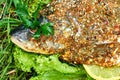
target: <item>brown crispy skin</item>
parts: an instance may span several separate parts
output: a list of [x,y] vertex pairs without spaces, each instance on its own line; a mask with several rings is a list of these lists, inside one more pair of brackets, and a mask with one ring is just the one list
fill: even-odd
[[59,0],[53,0],[52,2],[43,12],[41,11],[42,14],[48,17],[50,21],[54,22],[55,26],[54,25],[55,30],[55,34],[52,39],[53,39],[54,42],[56,42],[60,43],[64,45],[64,48],[59,50],[54,50],[54,48],[51,49],[51,51],[59,52],[63,52],[60,57],[61,59],[71,63],[78,64],[95,64],[107,67],[118,65],[120,61],[120,41],[119,43],[120,35],[120,10],[117,9],[120,8],[120,2],[117,0]]

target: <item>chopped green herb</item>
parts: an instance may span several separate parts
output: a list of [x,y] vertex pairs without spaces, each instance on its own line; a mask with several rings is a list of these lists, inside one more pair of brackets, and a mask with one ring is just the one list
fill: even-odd
[[41,30],[43,34],[48,35],[53,35],[54,33],[54,29],[52,28],[53,24],[53,23],[48,22],[48,23],[41,25]]

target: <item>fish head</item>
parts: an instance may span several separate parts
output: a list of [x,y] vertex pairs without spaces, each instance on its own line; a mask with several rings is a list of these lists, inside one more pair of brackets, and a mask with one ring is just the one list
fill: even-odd
[[[34,31],[30,30],[32,29],[27,28],[26,29],[24,25],[21,25],[12,30],[10,34],[11,36],[11,41],[19,47],[25,51],[30,52],[38,53],[47,54],[52,54],[50,53],[49,53],[43,50],[39,47],[38,48],[39,41],[37,40],[33,37]],[[43,24],[48,22],[48,19],[42,16],[37,20],[42,24]]]
[[21,25],[12,30],[10,34],[11,36],[11,41],[18,46],[26,51],[30,51],[29,52],[31,51],[29,49],[33,46],[35,45],[33,43],[28,40],[32,37],[33,33],[31,33],[30,29],[25,28],[23,25]]

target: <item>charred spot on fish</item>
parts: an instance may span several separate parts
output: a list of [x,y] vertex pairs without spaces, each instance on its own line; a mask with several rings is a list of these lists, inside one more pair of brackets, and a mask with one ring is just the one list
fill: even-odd
[[19,26],[12,30],[10,33],[11,36],[15,37],[18,41],[22,42],[23,41],[27,41],[31,36],[32,38],[32,32],[31,34],[30,29],[25,28],[23,25],[19,25]]
[[19,25],[19,26],[15,28],[12,30],[11,29],[10,35],[12,35],[17,32],[25,29],[25,26],[21,25]]

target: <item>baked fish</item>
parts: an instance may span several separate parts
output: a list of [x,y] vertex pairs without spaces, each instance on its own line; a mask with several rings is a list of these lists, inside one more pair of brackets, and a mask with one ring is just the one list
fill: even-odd
[[13,43],[14,43],[24,50],[30,52],[38,53],[43,54],[54,54],[58,53],[61,54],[60,59],[69,63],[78,64],[94,64],[102,66],[107,67],[115,66],[120,64],[120,1],[118,0],[52,0],[50,4],[48,4],[44,10],[40,11],[40,13],[45,17],[39,18],[43,21],[40,22],[44,22],[47,18],[50,22],[54,23],[54,35],[47,36],[43,35],[41,35],[39,39],[34,39],[32,35],[35,33],[33,31],[29,29],[25,29],[24,26],[21,26],[16,29],[12,32],[11,39]]

